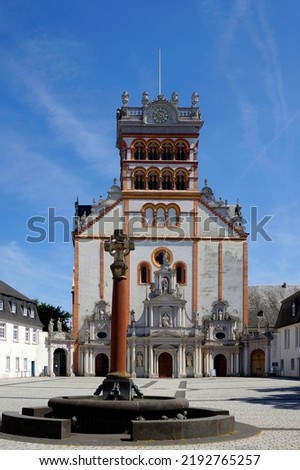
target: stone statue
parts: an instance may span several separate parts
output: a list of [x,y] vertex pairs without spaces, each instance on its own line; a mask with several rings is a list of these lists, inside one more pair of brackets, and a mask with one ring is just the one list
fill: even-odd
[[191,99],[192,105],[192,107],[197,107],[199,102],[199,94],[197,92],[193,92]]
[[48,331],[49,333],[53,333],[54,327],[54,323],[53,319],[50,319],[48,326]]
[[138,352],[137,355],[137,367],[143,367],[143,356],[141,352]]
[[57,331],[60,332],[62,331],[62,323],[60,319],[58,319],[57,322]]
[[164,294],[168,292],[168,279],[164,277],[163,279],[162,277],[162,293]]
[[165,327],[169,327],[170,322],[170,318],[168,314],[165,313],[162,318],[162,326]]
[[145,106],[149,103],[149,95],[147,91],[144,91],[142,95],[142,105]]
[[123,106],[127,107],[126,106],[128,105],[129,99],[129,93],[126,91],[124,91],[122,95],[122,102]]
[[177,106],[179,101],[179,97],[177,92],[173,92],[171,98],[172,103]]
[[186,367],[192,367],[193,365],[193,357],[191,353],[189,351],[186,356]]

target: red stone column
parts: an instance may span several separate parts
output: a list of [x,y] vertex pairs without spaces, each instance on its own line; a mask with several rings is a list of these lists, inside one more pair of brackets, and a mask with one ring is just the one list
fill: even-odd
[[126,370],[127,344],[128,313],[127,310],[127,296],[128,292],[127,285],[127,278],[116,278],[113,282],[113,299],[112,312],[111,335],[111,364],[110,373],[116,374],[122,377],[128,377],[129,375]]
[[134,247],[134,243],[123,232],[123,230],[115,230],[109,241],[105,241],[104,248],[107,251],[114,257],[114,261],[111,267],[113,278],[112,311],[111,330],[111,362],[110,371],[107,375],[107,378],[129,378],[130,376],[126,369],[127,347],[127,331],[129,318],[128,305],[128,284],[126,272],[128,268],[125,262],[125,258]]

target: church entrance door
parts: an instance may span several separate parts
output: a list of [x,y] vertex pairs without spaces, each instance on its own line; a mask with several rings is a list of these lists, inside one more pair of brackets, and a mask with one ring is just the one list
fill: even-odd
[[97,355],[95,359],[95,375],[98,376],[104,377],[107,375],[108,371],[108,357],[106,354],[102,353],[101,353]]
[[53,359],[54,371],[55,376],[66,376],[66,354],[64,349],[60,348],[59,348],[54,351]]
[[226,357],[222,354],[219,354],[215,356],[214,361],[214,367],[216,370],[216,375],[219,377],[225,377],[227,374],[227,361]]
[[158,366],[159,370],[159,377],[162,378],[168,378],[172,377],[172,357],[170,353],[165,352],[160,354],[159,358],[159,362]]
[[251,357],[251,375],[254,376],[263,376],[265,373],[265,355],[264,351],[258,349],[258,350],[253,351]]

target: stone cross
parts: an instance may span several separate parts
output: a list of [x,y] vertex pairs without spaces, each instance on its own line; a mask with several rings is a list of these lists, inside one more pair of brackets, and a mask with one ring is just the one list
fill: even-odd
[[110,253],[110,255],[114,257],[114,261],[111,267],[114,279],[127,277],[125,275],[127,268],[125,261],[125,257],[134,249],[134,242],[130,240],[128,236],[124,234],[122,229],[118,229],[114,231],[114,234],[110,238],[110,239],[105,241],[104,246],[104,250]]

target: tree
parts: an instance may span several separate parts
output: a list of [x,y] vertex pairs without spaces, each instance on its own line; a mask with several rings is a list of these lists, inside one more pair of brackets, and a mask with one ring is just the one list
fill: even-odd
[[62,331],[70,331],[70,324],[71,314],[65,311],[59,306],[56,307],[52,305],[48,304],[44,302],[39,302],[36,298],[34,301],[36,304],[39,317],[44,327],[43,330],[46,331],[48,330],[48,325],[51,319],[54,321],[54,330],[57,330],[57,321],[60,320],[62,325]]

